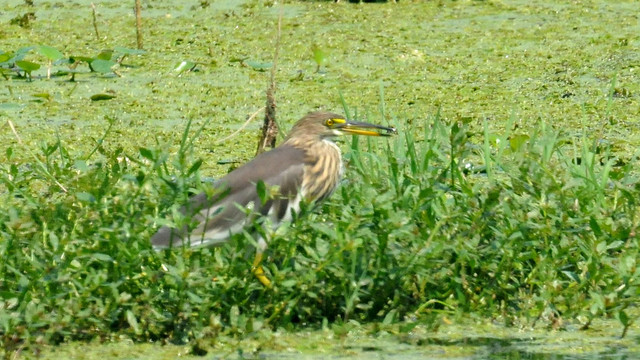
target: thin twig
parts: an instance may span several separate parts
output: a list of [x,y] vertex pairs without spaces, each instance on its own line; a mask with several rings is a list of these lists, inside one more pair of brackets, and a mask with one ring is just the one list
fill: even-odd
[[135,10],[136,24],[137,46],[138,49],[143,49],[142,34],[142,30],[141,9],[141,1],[139,0],[135,0]]
[[230,139],[235,136],[240,132],[258,115],[261,110],[262,112],[265,108],[266,107],[262,107],[255,112],[251,115],[249,117],[241,127],[239,128],[234,132],[228,136],[215,142],[215,144],[220,144]]
[[[273,65],[271,69],[270,76],[270,88],[273,88],[275,94],[275,80],[280,44],[281,32],[281,28],[283,13],[283,9],[281,5],[278,21],[278,24],[276,37],[276,41],[274,53]],[[275,102],[274,105],[275,107]]]
[[61,183],[57,181],[53,175],[48,171],[40,159],[38,159],[36,155],[23,143],[13,124],[11,120],[7,120],[7,122],[15,136],[19,144],[25,148],[40,166],[43,172],[61,188],[63,192],[67,193],[68,191]]
[[276,108],[275,95],[276,89],[275,78],[277,67],[277,63],[280,45],[281,28],[283,13],[283,9],[281,6],[279,15],[274,54],[274,58],[271,70],[270,81],[267,90],[267,95],[264,122],[256,154],[264,152],[267,147],[275,148],[276,138],[279,130],[276,119]]
[[100,38],[97,23],[96,7],[93,2],[92,4],[91,2],[92,11],[93,25],[97,41],[98,40],[100,40]]

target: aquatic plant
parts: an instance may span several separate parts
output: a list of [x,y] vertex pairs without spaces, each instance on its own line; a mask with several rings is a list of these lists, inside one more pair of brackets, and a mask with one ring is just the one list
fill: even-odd
[[71,154],[61,140],[43,145],[36,155],[39,167],[13,160],[20,147],[9,147],[0,166],[0,237],[0,286],[2,290],[0,337],[5,352],[27,343],[90,339],[121,332],[135,339],[184,342],[221,333],[242,334],[264,327],[286,327],[334,322],[407,321],[434,325],[441,316],[455,317],[470,313],[499,318],[507,324],[543,321],[554,327],[568,321],[587,326],[593,317],[617,316],[624,332],[632,322],[626,311],[638,298],[637,200],[640,196],[636,156],[615,160],[583,139],[569,137],[541,122],[531,132],[472,134],[464,121],[447,122],[437,114],[398,128],[401,135],[387,145],[353,140],[347,153],[348,177],[331,200],[273,239],[264,264],[275,286],[268,290],[253,279],[246,253],[253,240],[248,234],[238,234],[230,244],[216,249],[178,249],[165,253],[154,253],[147,240],[166,213],[183,201],[198,184],[201,159],[191,157],[194,138],[203,130],[186,127],[177,155],[173,156],[161,148],[140,148],[138,153],[126,153],[121,147],[110,151],[100,145],[109,141],[111,125],[89,154]]
[[[75,80],[75,75],[80,73],[77,68],[80,64],[86,64],[91,72],[103,74],[118,74],[116,68],[121,65],[126,57],[132,55],[140,55],[145,52],[142,50],[130,49],[118,46],[110,50],[105,50],[93,57],[81,56],[73,56],[65,57],[62,52],[53,47],[46,45],[39,45],[35,46],[22,47],[15,51],[0,51],[0,74],[7,80],[10,75],[18,79],[23,78],[28,80],[32,80],[32,73],[42,67],[37,59],[25,60],[28,54],[34,51],[46,59],[47,69],[46,78],[64,76],[70,76],[71,81]],[[52,73],[52,69],[57,70]]]

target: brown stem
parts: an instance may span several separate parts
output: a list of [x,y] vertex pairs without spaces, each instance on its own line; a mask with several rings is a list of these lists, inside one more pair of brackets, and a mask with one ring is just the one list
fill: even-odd
[[141,9],[141,1],[139,0],[135,0],[135,8],[136,26],[136,30],[137,48],[139,49],[143,49],[142,30]]
[[99,42],[100,38],[97,24],[97,20],[96,7],[94,3],[91,3],[92,11],[92,20],[96,38]]
[[277,66],[277,62],[280,44],[282,16],[282,7],[279,15],[274,54],[274,58],[271,70],[269,85],[267,89],[267,94],[265,110],[265,116],[260,139],[258,145],[256,154],[259,154],[265,151],[267,147],[274,148],[276,143],[276,139],[278,132],[278,126],[276,120],[276,107],[275,96],[276,88],[275,77]]

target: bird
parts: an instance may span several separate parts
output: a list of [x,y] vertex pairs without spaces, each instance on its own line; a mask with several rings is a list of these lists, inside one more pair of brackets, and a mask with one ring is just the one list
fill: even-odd
[[[289,222],[300,210],[302,201],[312,206],[328,198],[337,187],[343,174],[343,166],[340,148],[334,142],[336,137],[346,134],[373,136],[390,136],[398,132],[395,128],[348,120],[342,115],[329,112],[318,111],[309,113],[296,122],[282,144],[269,151],[260,154],[249,162],[235,169],[220,179],[205,187],[204,191],[193,196],[178,210],[184,221],[173,221],[174,225],[163,225],[149,240],[156,251],[174,247],[195,247],[216,246],[227,242],[235,234],[252,228],[258,218],[267,219],[262,222],[265,234],[276,230],[282,223]],[[265,287],[271,287],[271,282],[265,274],[262,264],[263,254],[267,247],[267,242],[254,227],[253,235],[256,239],[256,252],[251,271]]]

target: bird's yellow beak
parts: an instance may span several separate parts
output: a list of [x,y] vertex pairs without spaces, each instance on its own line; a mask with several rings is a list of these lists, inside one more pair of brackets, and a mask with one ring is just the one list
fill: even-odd
[[347,134],[359,135],[374,136],[390,136],[397,133],[396,129],[392,127],[388,127],[362,122],[349,121],[342,119],[339,123],[336,118],[335,126],[340,132]]

